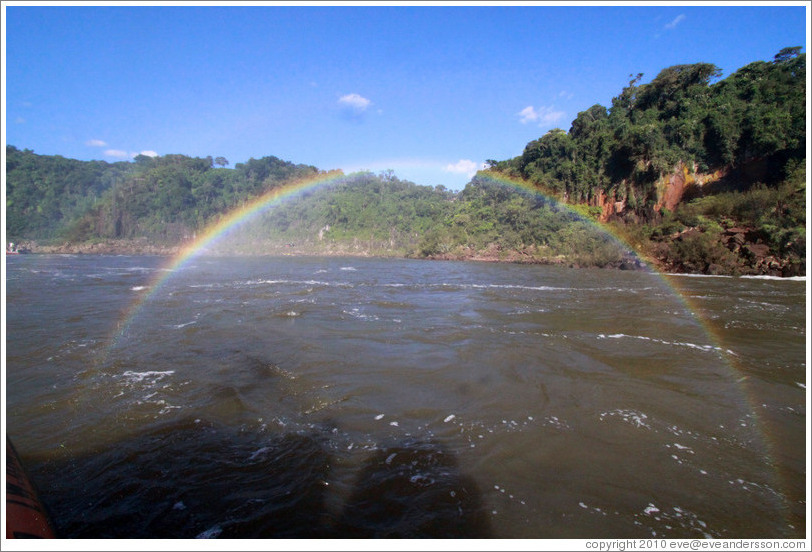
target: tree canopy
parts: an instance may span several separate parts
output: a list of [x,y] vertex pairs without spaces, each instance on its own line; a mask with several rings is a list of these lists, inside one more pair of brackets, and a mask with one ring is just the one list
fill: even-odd
[[722,167],[737,168],[757,160],[767,162],[772,169],[770,176],[772,184],[787,176],[786,162],[803,158],[806,138],[805,83],[805,56],[798,47],[783,48],[771,62],[760,61],[749,64],[720,81],[721,70],[710,62],[666,67],[648,84],[640,84],[643,74],[635,75],[608,108],[597,104],[578,114],[567,133],[558,128],[529,143],[519,157],[490,163],[496,170],[528,181],[543,190],[571,202],[590,202],[598,193],[613,194],[620,200],[625,200],[642,215],[656,202],[654,182],[676,169],[679,162],[705,173]]

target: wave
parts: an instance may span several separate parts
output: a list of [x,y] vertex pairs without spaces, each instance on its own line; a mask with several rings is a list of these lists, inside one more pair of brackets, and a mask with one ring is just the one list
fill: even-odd
[[668,345],[687,347],[703,351],[714,351],[723,352],[734,356],[738,356],[732,350],[713,345],[703,345],[687,342],[668,341],[660,339],[643,336],[630,335],[621,333],[608,335],[602,334],[597,335],[598,339],[619,339],[626,338],[642,340]]
[[273,280],[269,279],[262,279],[258,280],[249,280],[236,283],[239,285],[251,286],[262,285],[297,285],[320,286],[328,287],[332,286],[337,287],[354,287],[353,284],[346,282],[331,282],[319,280],[295,280],[277,279]]
[[747,279],[774,280],[785,281],[805,281],[807,280],[806,276],[781,277],[777,276],[761,275],[745,275],[740,278]]
[[796,276],[788,277],[765,275],[744,275],[740,276],[724,275],[695,274],[689,273],[663,273],[663,275],[671,277],[700,278],[716,278],[739,279],[752,279],[763,280],[786,281],[807,281],[807,276]]
[[134,383],[141,382],[146,380],[151,384],[153,384],[167,376],[173,375],[175,372],[173,369],[168,371],[144,371],[146,372],[126,371],[120,375],[124,378],[129,381],[127,382]]
[[613,409],[615,410],[606,411],[599,413],[599,420],[602,422],[609,418],[617,417],[624,422],[639,428],[652,429],[648,421],[648,417],[645,413],[631,409]]
[[539,286],[529,286],[506,284],[471,284],[468,286],[460,286],[463,287],[470,287],[474,289],[518,289],[536,291],[571,291],[575,288],[563,287]]
[[728,275],[713,275],[707,274],[685,273],[663,273],[664,276],[673,277],[698,278],[723,278],[732,279],[737,277]]
[[362,312],[360,308],[352,308],[348,310],[346,309],[342,310],[343,315],[344,314],[360,320],[371,321],[378,321],[381,319],[377,315],[371,314],[367,314]]

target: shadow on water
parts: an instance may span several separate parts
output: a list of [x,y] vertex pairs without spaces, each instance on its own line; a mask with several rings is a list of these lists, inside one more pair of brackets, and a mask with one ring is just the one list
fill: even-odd
[[[182,420],[91,453],[48,460],[27,459],[33,478],[54,521],[57,536],[69,538],[486,538],[490,533],[481,502],[481,494],[472,479],[461,474],[455,458],[432,443],[404,443],[371,453],[362,466],[340,514],[328,508],[331,470],[337,461],[329,449],[328,437],[319,433],[288,433],[270,436],[228,429],[196,420]],[[78,494],[76,480],[83,481],[83,492]]]
[[353,492],[345,506],[339,526],[342,536],[357,538],[404,538],[417,537],[440,538],[484,538],[489,536],[489,521],[481,506],[481,494],[473,480],[459,473],[457,459],[432,444],[419,442],[377,451],[362,468]]

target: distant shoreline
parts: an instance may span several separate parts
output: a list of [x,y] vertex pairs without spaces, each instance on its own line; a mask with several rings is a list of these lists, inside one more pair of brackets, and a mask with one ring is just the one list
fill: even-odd
[[[425,256],[415,256],[399,250],[371,250],[347,244],[334,244],[320,247],[306,246],[301,247],[265,244],[257,251],[236,250],[230,251],[216,250],[208,253],[213,256],[270,256],[385,258],[401,258],[442,261],[462,261],[500,263],[567,266],[573,268],[587,268],[591,266],[580,264],[574,259],[563,256],[551,257],[540,257],[518,250],[500,250],[493,248],[483,251],[472,251],[468,254],[442,254]],[[67,242],[57,245],[41,245],[34,241],[20,242],[33,254],[110,255],[141,255],[175,257],[185,248],[181,245],[159,245],[143,240],[110,240],[93,243],[75,243]],[[645,264],[638,259],[631,257],[599,268],[631,270],[645,270]]]
[[[469,254],[447,254],[422,257],[414,256],[391,250],[383,251],[371,251],[344,244],[332,247],[316,248],[309,247],[301,248],[277,245],[264,247],[261,251],[255,252],[238,250],[231,252],[219,250],[208,252],[210,256],[225,257],[230,255],[239,256],[279,256],[312,257],[389,258],[428,260],[433,261],[456,261],[557,266],[573,268],[595,268],[617,270],[646,270],[647,265],[638,258],[630,258],[603,266],[581,265],[573,259],[563,256],[552,258],[535,257],[519,250],[501,251],[473,251]],[[134,240],[110,240],[94,243],[73,243],[67,242],[57,245],[41,245],[34,241],[22,241],[19,245],[28,249],[30,254],[109,255],[137,255],[173,257],[181,253],[183,245],[158,245],[143,239]],[[707,276],[708,274],[697,272],[675,272],[666,267],[651,263],[658,272],[687,275]],[[737,276],[789,278],[794,277],[772,274],[720,274],[720,276]]]

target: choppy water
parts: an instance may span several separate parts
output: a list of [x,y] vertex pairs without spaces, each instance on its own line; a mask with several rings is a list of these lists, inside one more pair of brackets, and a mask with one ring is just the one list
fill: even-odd
[[[544,538],[635,537],[804,537],[807,397],[804,281],[673,277],[667,282],[655,274],[496,264],[326,258],[197,258],[152,290],[167,261],[159,257],[27,256],[7,258],[6,412],[8,430],[63,537],[455,537]],[[682,289],[687,305],[670,287]]]

